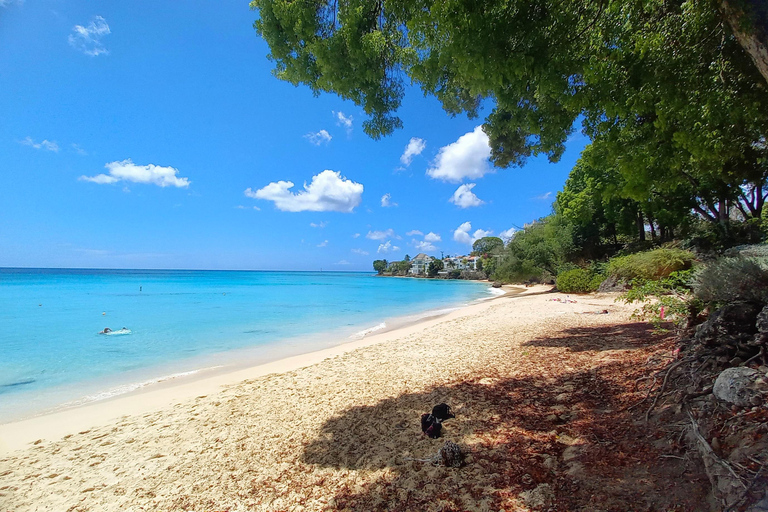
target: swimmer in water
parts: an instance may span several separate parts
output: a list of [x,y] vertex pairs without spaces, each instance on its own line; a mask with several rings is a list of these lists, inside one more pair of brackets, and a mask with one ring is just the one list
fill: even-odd
[[99,332],[99,334],[107,334],[113,331],[108,327],[105,327],[103,331]]

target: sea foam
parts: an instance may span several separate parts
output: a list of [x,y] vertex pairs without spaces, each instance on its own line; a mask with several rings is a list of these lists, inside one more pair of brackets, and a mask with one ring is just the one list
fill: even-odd
[[386,328],[387,326],[385,322],[382,322],[370,328],[365,329],[357,332],[350,336],[351,339],[360,339],[372,333]]

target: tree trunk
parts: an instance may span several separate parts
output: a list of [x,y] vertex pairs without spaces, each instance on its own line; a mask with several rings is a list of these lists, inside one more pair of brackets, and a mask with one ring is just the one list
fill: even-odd
[[639,211],[636,221],[638,233],[639,241],[645,241],[646,239],[645,235],[644,220],[643,214]]
[[651,239],[655,241],[656,239],[655,219],[649,214],[648,217],[649,225],[650,227]]
[[730,26],[737,40],[751,58],[767,83],[768,81],[768,6],[764,0],[722,0],[721,5],[724,17]]

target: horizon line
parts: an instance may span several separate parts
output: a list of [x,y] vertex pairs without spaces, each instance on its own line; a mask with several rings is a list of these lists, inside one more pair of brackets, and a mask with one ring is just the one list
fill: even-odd
[[375,270],[336,269],[326,269],[322,268],[314,270],[269,269],[216,269],[194,268],[122,268],[100,267],[50,267],[0,266],[0,271],[5,270],[99,270],[122,271],[181,271],[220,272],[316,272],[325,272],[368,273],[375,273]]

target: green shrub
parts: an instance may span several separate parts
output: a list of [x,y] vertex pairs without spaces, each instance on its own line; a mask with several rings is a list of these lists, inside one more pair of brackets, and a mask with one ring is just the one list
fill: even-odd
[[601,276],[593,274],[591,271],[584,269],[573,269],[558,274],[556,282],[557,289],[562,292],[569,293],[588,293],[596,290],[602,280]]
[[768,302],[768,258],[753,258],[739,256],[721,258],[708,265],[696,273],[693,280],[694,295],[703,302],[708,303],[722,304],[736,302]]
[[661,248],[650,251],[612,258],[607,265],[607,273],[625,282],[631,282],[635,280],[656,280],[668,277],[673,272],[690,269],[693,264],[694,258],[693,254],[685,250],[668,248]]
[[672,321],[680,327],[684,326],[690,315],[694,316],[703,308],[700,302],[691,295],[691,283],[694,270],[671,272],[669,277],[656,280],[636,281],[636,285],[622,295],[621,299],[628,304],[636,302],[643,304],[641,309],[636,310],[633,316],[640,319],[649,320],[658,329],[662,330],[662,324],[667,321]]

